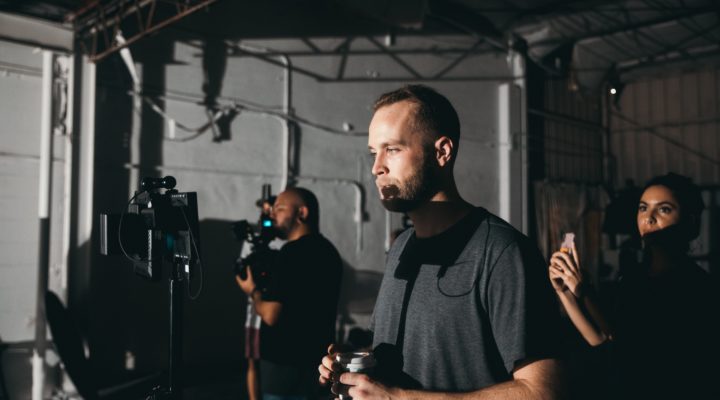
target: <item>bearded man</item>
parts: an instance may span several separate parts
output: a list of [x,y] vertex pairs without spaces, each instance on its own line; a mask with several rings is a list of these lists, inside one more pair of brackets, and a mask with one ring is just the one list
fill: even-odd
[[257,285],[251,264],[245,280],[239,274],[236,279],[239,286],[251,298],[255,310],[262,320],[260,338],[260,384],[263,400],[314,400],[318,395],[318,384],[315,365],[335,336],[335,327],[339,292],[342,274],[342,259],[333,244],[320,233],[318,200],[312,192],[304,188],[294,187],[284,191],[277,196],[270,215],[278,236],[286,241],[274,262],[270,282],[262,288]]
[[339,385],[354,399],[433,399],[437,398],[502,399],[556,399],[563,396],[558,360],[559,309],[545,275],[545,262],[529,239],[498,217],[463,200],[458,191],[453,172],[458,150],[460,126],[456,111],[448,100],[431,88],[420,85],[410,85],[382,95],[374,104],[374,115],[370,124],[368,147],[374,159],[372,168],[381,202],[390,211],[407,213],[414,225],[396,239],[388,255],[386,269],[372,318],[373,344],[377,365],[375,375],[342,372],[333,360],[333,346],[319,367],[321,383]]

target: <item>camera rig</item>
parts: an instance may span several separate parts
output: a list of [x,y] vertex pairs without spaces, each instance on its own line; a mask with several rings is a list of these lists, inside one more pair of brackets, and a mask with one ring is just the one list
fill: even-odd
[[[163,261],[171,262],[182,265],[184,274],[189,278],[194,267],[199,261],[199,229],[197,205],[197,196],[195,192],[180,193],[174,189],[176,182],[172,176],[161,178],[144,178],[141,182],[141,190],[130,199],[126,210],[122,213],[103,213],[100,217],[100,252],[104,255],[123,254],[132,261],[135,273],[150,280],[160,280]],[[163,194],[159,189],[166,189]]]
[[[190,286],[191,273],[197,268],[202,286],[202,270],[199,251],[199,230],[197,196],[195,192],[181,193],[174,189],[177,181],[171,175],[163,178],[142,178],[140,189],[129,201],[125,210],[121,213],[104,213],[100,215],[100,252],[104,255],[123,255],[132,261],[135,273],[149,280],[160,280],[163,263],[172,263],[168,274],[169,320],[169,340],[167,386],[157,386],[146,399],[178,399],[181,392],[178,388],[182,365],[182,318],[183,292],[180,283],[184,278]],[[191,300],[199,297],[199,292]]]
[[239,256],[234,265],[234,273],[243,279],[247,279],[247,268],[251,266],[256,286],[262,291],[266,290],[279,252],[270,248],[269,244],[277,237],[277,232],[270,217],[269,212],[264,206],[271,205],[274,201],[275,197],[271,195],[271,188],[269,184],[264,184],[262,188],[262,196],[255,204],[262,209],[257,225],[243,220],[232,223],[232,229],[237,240],[241,242],[246,242],[250,244],[250,252],[246,257]]

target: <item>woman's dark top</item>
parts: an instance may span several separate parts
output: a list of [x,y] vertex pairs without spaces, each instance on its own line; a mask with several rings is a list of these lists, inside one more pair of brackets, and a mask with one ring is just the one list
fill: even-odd
[[615,339],[613,343],[613,363],[619,398],[670,399],[691,398],[695,399],[720,398],[720,385],[714,382],[720,375],[720,363],[717,292],[709,274],[690,260],[685,259],[664,276],[652,277],[637,275],[626,276],[620,281],[617,308],[614,314]]

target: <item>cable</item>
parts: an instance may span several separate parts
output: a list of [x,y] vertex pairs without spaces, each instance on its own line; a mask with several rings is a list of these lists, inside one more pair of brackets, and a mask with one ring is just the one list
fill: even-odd
[[136,192],[134,196],[132,196],[121,213],[118,225],[118,240],[119,246],[121,250],[125,257],[134,262],[141,261],[136,259],[129,256],[125,250],[122,241],[121,229],[124,217],[127,212],[129,206],[137,196],[144,192],[142,191],[140,192]]
[[296,116],[276,111],[255,109],[242,104],[236,103],[235,105],[236,109],[277,117],[321,130],[330,133],[348,136],[367,136],[368,132],[352,131],[348,131],[337,129],[324,125],[310,121],[301,117]]
[[185,221],[190,237],[193,248],[197,257],[197,262],[199,270],[199,286],[197,292],[194,297],[190,292],[190,278],[188,281],[187,289],[190,300],[196,300],[200,295],[202,291],[204,282],[203,275],[203,268],[196,242],[190,225],[187,217],[184,211],[183,207],[179,207]]
[[[303,125],[315,128],[329,133],[347,136],[367,136],[369,133],[362,131],[348,131],[331,127],[305,119],[301,117],[284,113],[276,110],[271,107],[262,107],[249,103],[235,102],[231,105],[221,106],[206,123],[196,128],[193,128],[178,122],[167,114],[153,99],[140,93],[133,91],[129,91],[128,94],[138,96],[155,112],[168,122],[172,129],[176,126],[182,130],[194,134],[187,137],[181,138],[177,138],[170,136],[164,136],[164,140],[179,142],[185,142],[193,140],[199,137],[206,132],[220,119],[234,111],[237,112],[246,111],[258,114],[276,117]],[[141,110],[134,108],[135,112],[140,116]]]

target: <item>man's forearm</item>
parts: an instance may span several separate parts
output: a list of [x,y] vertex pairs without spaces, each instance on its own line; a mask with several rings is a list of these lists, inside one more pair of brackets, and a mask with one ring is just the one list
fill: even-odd
[[262,299],[262,296],[259,290],[253,290],[250,295],[253,301],[255,310],[265,323],[270,326],[274,326],[277,322],[280,316],[282,309],[282,303],[275,301],[266,301]]
[[559,362],[554,359],[542,359],[531,362],[524,366],[518,368],[513,374],[512,380],[494,385],[473,392],[436,392],[417,390],[407,390],[396,388],[390,388],[375,382],[363,375],[346,379],[344,374],[341,378],[342,383],[358,386],[350,392],[353,398],[383,398],[395,400],[438,400],[443,399],[466,400],[481,400],[485,399],[504,400],[528,400],[558,400],[567,398],[566,390]]
[[434,392],[415,390],[397,390],[397,400],[438,400],[442,399],[463,400],[482,400],[486,399],[501,400],[509,400],[513,399],[520,400],[554,400],[563,398],[560,393],[552,388],[534,388],[527,383],[520,380],[513,380],[488,387],[477,391],[458,393]]

